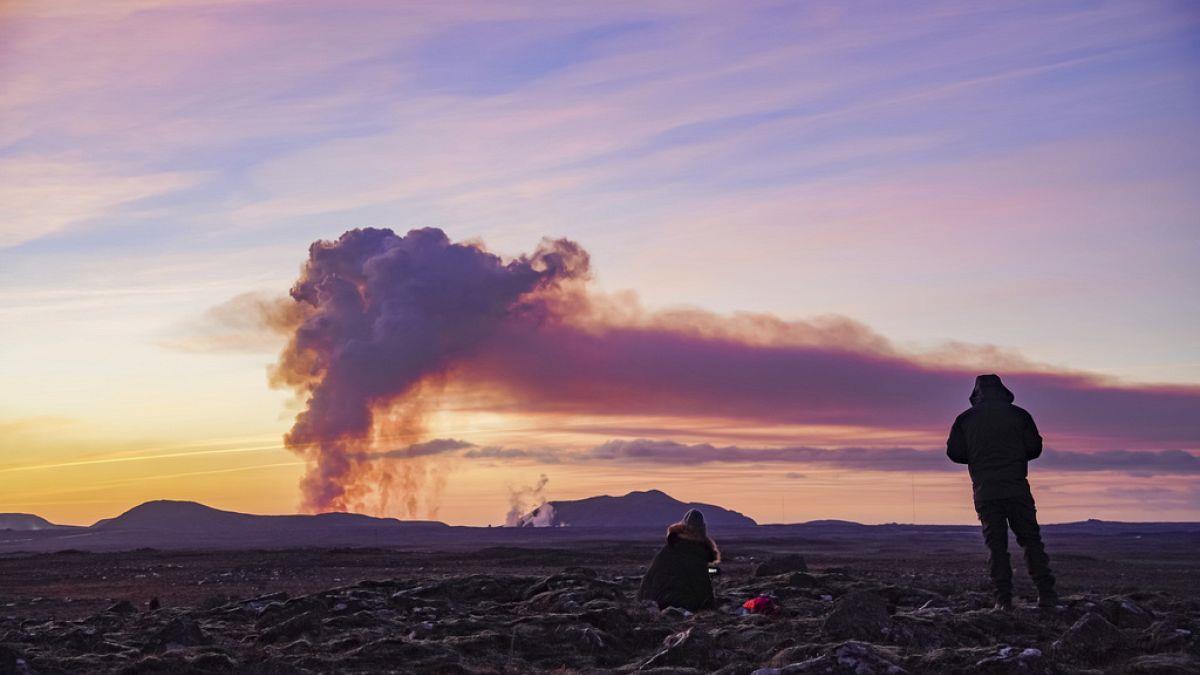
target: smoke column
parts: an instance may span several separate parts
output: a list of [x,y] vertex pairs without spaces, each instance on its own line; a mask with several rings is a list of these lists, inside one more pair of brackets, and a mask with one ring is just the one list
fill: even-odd
[[464,446],[421,444],[422,415],[443,387],[466,387],[474,409],[530,414],[735,420],[761,427],[805,425],[886,433],[903,432],[943,439],[947,424],[964,406],[976,373],[999,370],[1057,448],[1100,450],[1192,450],[1200,441],[1200,387],[1184,385],[1127,385],[1096,375],[1032,364],[992,348],[954,345],[940,353],[907,353],[864,325],[837,316],[794,322],[763,314],[716,315],[698,310],[644,311],[632,295],[606,296],[588,291],[589,263],[586,252],[568,240],[544,240],[534,253],[505,261],[475,243],[453,243],[438,229],[414,230],[403,236],[381,229],[360,229],[314,245],[285,306],[273,308],[263,325],[287,324],[288,343],[273,372],[273,383],[293,389],[304,404],[284,442],[309,463],[302,485],[303,506],[309,510],[373,510],[384,513],[432,515],[451,460],[434,456]]
[[[545,313],[545,297],[565,281],[586,277],[589,263],[585,251],[569,240],[544,240],[533,254],[506,261],[475,244],[452,243],[440,229],[415,229],[400,237],[388,229],[355,229],[332,241],[316,241],[290,294],[303,312],[272,374],[273,384],[292,388],[305,402],[285,440],[285,445],[308,460],[308,469],[301,483],[303,507],[312,511],[356,509],[373,496],[382,511],[397,507],[412,516],[417,508],[416,495],[424,480],[424,469],[414,461],[399,460],[400,466],[380,458],[381,442],[412,442],[420,432],[420,399],[414,395],[423,385],[432,383],[457,359],[463,358],[507,321],[535,321]],[[402,504],[390,504],[392,492],[397,492]]]

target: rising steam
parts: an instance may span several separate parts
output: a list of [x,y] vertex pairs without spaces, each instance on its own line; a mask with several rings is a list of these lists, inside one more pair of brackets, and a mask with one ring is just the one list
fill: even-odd
[[[310,510],[358,510],[374,499],[376,510],[416,514],[419,489],[428,482],[444,481],[444,470],[433,471],[413,459],[381,457],[381,445],[414,442],[420,434],[421,400],[416,394],[423,386],[434,386],[450,364],[469,354],[506,322],[536,322],[545,312],[546,297],[565,281],[586,277],[589,258],[579,246],[567,240],[544,240],[533,254],[506,261],[475,244],[453,244],[440,229],[419,229],[400,237],[387,229],[355,229],[335,241],[316,241],[290,295],[304,312],[273,372],[273,383],[294,389],[306,402],[285,439],[285,445],[308,460],[308,470],[302,481],[303,506]],[[402,497],[399,506],[391,501],[393,493]]]
[[554,511],[553,506],[546,501],[545,489],[550,479],[542,473],[535,485],[518,488],[510,488],[509,501],[510,507],[506,517],[506,526],[513,527],[523,526],[546,527],[552,525]]

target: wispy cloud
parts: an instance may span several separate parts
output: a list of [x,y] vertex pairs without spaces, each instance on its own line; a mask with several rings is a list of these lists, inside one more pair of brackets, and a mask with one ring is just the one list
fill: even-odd
[[[478,445],[451,439],[437,439],[418,446],[420,455],[456,453],[466,459],[528,462],[540,464],[587,463],[639,466],[663,465],[681,467],[709,464],[750,465],[799,465],[870,472],[962,472],[962,467],[949,461],[943,451],[902,447],[819,447],[797,446],[767,447],[680,443],[675,441],[645,439],[613,440],[582,450],[544,448],[532,449]],[[1049,449],[1032,465],[1041,472],[1111,472],[1141,477],[1164,475],[1179,476],[1200,476],[1200,455],[1179,450],[1143,451],[1108,450],[1087,452]],[[805,474],[789,471],[787,478],[801,478]],[[409,456],[406,450],[398,456]]]

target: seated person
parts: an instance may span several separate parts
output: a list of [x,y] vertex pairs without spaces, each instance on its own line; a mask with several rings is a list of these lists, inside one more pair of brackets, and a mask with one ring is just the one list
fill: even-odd
[[668,527],[666,543],[656,555],[643,578],[638,594],[638,599],[654,601],[659,608],[676,607],[692,611],[713,608],[715,604],[713,588],[709,574],[709,566],[719,563],[720,555],[716,545],[707,535],[703,514],[693,508],[687,512],[682,521]]

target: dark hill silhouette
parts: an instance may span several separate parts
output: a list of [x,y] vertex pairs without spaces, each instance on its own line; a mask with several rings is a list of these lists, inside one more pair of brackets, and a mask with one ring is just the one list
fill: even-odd
[[[838,520],[821,520],[795,524],[755,526],[753,519],[715,505],[683,503],[657,490],[550,503],[553,510],[541,514],[562,527],[461,527],[430,521],[408,521],[345,513],[306,515],[254,515],[221,510],[188,501],[151,501],[89,527],[51,525],[50,529],[0,529],[0,554],[66,550],[113,551],[145,548],[208,550],[366,547],[435,550],[476,550],[489,547],[537,547],[569,551],[582,542],[659,542],[664,526],[677,520],[689,508],[701,509],[718,538],[733,537],[744,544],[755,541],[821,545],[907,545],[916,539],[948,546],[959,540],[977,542],[978,525],[863,524]],[[1133,523],[1091,520],[1042,526],[1052,536],[1060,534],[1104,548],[1114,542],[1185,544],[1200,534],[1200,523]],[[40,517],[17,513],[19,524],[46,523]]]
[[36,531],[49,530],[68,527],[54,524],[39,516],[31,514],[17,513],[0,513],[0,530],[27,531]]
[[450,527],[443,523],[434,521],[403,521],[393,518],[381,518],[349,513],[329,513],[310,515],[258,515],[219,510],[196,502],[159,500],[141,504],[114,518],[101,520],[90,528],[94,531],[138,531],[196,533],[214,536],[253,532],[274,533],[301,532],[318,535],[330,530],[343,531],[350,529],[436,529]]
[[570,501],[551,501],[523,517],[519,526],[631,528],[663,528],[679,520],[688,509],[696,509],[702,512],[709,527],[715,529],[756,526],[756,522],[743,514],[711,504],[682,502],[658,490],[631,492],[622,496],[605,495]]

